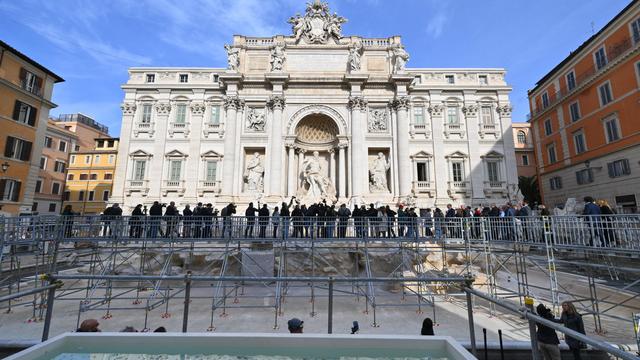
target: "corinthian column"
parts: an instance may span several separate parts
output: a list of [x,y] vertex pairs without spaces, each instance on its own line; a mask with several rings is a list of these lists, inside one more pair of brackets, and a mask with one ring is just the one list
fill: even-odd
[[291,144],[287,144],[288,148],[288,166],[287,189],[287,193],[288,197],[294,196],[296,191],[296,179],[295,170],[296,166],[295,161],[295,148],[292,142]]
[[273,117],[271,131],[271,143],[269,159],[270,165],[270,184],[269,195],[274,196],[281,196],[283,176],[282,171],[282,153],[283,149],[282,120],[282,111],[285,104],[284,96],[274,95],[268,101],[267,106],[273,110]]
[[329,150],[330,156],[330,179],[334,187],[336,186],[336,170],[335,153],[335,149],[331,149]]
[[397,97],[392,103],[397,113],[397,142],[398,146],[397,151],[397,158],[396,160],[398,172],[399,186],[399,196],[404,197],[411,193],[411,182],[412,178],[411,163],[409,155],[409,122],[408,118],[409,98],[405,96],[401,97]]
[[233,196],[234,180],[234,166],[237,157],[235,153],[236,146],[235,142],[236,136],[236,121],[237,109],[242,107],[243,100],[239,99],[236,95],[236,97],[228,97],[224,99],[224,107],[226,111],[225,118],[225,132],[224,149],[223,168],[222,181],[223,187],[222,191],[224,195]]
[[340,167],[339,176],[338,190],[338,194],[340,198],[346,198],[346,174],[347,170],[345,156],[345,149],[347,145],[342,143],[338,145],[339,151],[338,162]]
[[348,106],[351,110],[351,134],[352,138],[351,151],[351,166],[352,196],[357,197],[361,197],[365,188],[365,182],[367,178],[367,166],[366,155],[367,151],[364,140],[366,125],[363,120],[363,114],[367,108],[367,101],[361,96],[352,96],[349,100]]

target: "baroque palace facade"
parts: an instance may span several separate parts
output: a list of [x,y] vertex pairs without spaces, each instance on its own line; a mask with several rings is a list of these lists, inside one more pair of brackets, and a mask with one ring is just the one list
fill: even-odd
[[241,205],[259,201],[271,204],[295,196],[304,204],[319,201],[401,203],[410,203],[422,208],[437,205],[503,203],[517,198],[517,179],[509,97],[511,89],[505,82],[504,69],[427,69],[406,67],[409,56],[398,36],[387,38],[368,38],[341,35],[341,25],[347,20],[330,12],[326,3],[308,3],[305,16],[290,17],[293,35],[262,38],[234,36],[232,44],[225,46],[229,60],[226,68],[131,68],[128,82],[124,85],[123,120],[112,201],[124,204],[125,212],[138,204],[175,201],[179,205],[210,202],[219,207],[232,201]]

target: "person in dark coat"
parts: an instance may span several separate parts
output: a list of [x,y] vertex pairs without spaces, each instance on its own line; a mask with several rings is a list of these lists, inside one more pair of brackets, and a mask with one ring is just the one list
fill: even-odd
[[253,203],[249,203],[248,207],[245,211],[246,222],[246,226],[244,234],[245,238],[252,237],[253,237],[253,229],[255,221],[255,216],[258,211],[255,207],[254,209]]
[[236,212],[236,207],[234,203],[230,203],[225,207],[223,208],[220,215],[222,216],[223,223],[222,236],[225,237],[227,236],[231,237],[233,232],[232,223],[232,217]]
[[73,217],[77,215],[73,210],[71,205],[66,205],[63,210],[62,214],[64,221],[63,220],[64,228],[64,236],[68,238],[73,236],[73,225],[74,221]]
[[421,331],[421,335],[426,336],[432,336],[434,335],[433,324],[433,320],[427,317],[423,321]]
[[142,210],[142,205],[138,204],[133,210],[131,214],[130,227],[129,233],[130,237],[136,238],[140,238],[142,234],[142,220],[145,215]]
[[292,215],[293,227],[293,237],[301,237],[303,236],[302,227],[303,212],[299,205],[296,205],[293,210],[291,214]]
[[162,215],[162,210],[163,206],[157,201],[154,201],[153,205],[149,208],[149,213],[151,225],[149,229],[149,238],[156,238],[160,229],[160,223]]
[[191,210],[189,205],[187,204],[183,210],[182,214],[183,216],[183,238],[190,238],[192,235],[192,231],[191,231],[193,219],[193,211]]
[[164,215],[166,219],[166,228],[165,237],[172,237],[174,233],[177,224],[179,213],[175,205],[175,202],[171,201],[169,205],[166,207]]
[[[585,334],[584,325],[582,317],[577,311],[575,307],[572,303],[567,301],[562,303],[562,308],[563,310],[560,319],[554,321],[561,323],[566,327],[580,333]],[[579,340],[565,335],[565,341],[569,347],[574,357],[574,360],[581,360],[580,351],[581,349],[587,346]]]
[[397,213],[391,209],[389,205],[388,204],[385,208],[387,219],[387,237],[391,237],[395,238],[396,236],[395,230],[396,222],[396,215]]
[[[544,360],[561,360],[561,354],[559,348],[559,342],[557,334],[555,330],[549,327],[539,323],[537,323],[537,334],[538,348],[543,357]],[[554,321],[554,317],[550,309],[546,308],[543,304],[539,304],[536,308],[536,311],[539,316],[547,320]]]
[[614,216],[617,213],[611,208],[606,200],[598,200],[597,203],[600,209],[602,217],[602,230],[604,241],[604,246],[610,246],[616,243],[615,232],[616,224],[616,220]]
[[269,223],[269,219],[270,213],[267,204],[263,204],[262,208],[260,209],[258,213],[259,219],[259,237],[261,238],[265,238],[266,236],[266,229]]
[[585,203],[582,215],[585,215],[585,220],[589,228],[590,238],[589,242],[590,246],[594,246],[594,238],[597,238],[600,245],[604,245],[602,242],[600,231],[600,219],[601,211],[599,206],[594,203],[594,199],[590,196],[587,196],[583,199]]
[[341,204],[337,212],[338,220],[338,237],[341,238],[345,238],[349,219],[351,213],[348,207],[347,208],[345,203]]

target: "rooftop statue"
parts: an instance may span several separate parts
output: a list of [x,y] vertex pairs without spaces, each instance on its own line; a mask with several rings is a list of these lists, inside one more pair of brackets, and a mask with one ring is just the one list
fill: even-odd
[[326,3],[316,0],[312,3],[307,3],[306,13],[303,17],[298,14],[288,20],[292,27],[292,33],[297,43],[302,38],[306,43],[313,44],[325,44],[331,39],[339,40],[342,38],[341,27],[343,23],[348,22],[345,18],[337,15],[336,13],[332,14],[329,13],[329,7]]

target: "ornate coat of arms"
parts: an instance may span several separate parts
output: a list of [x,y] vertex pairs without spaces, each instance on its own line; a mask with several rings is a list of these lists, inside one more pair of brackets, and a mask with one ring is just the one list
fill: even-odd
[[331,37],[337,40],[342,39],[341,28],[342,24],[348,21],[345,18],[337,15],[336,13],[330,15],[328,4],[317,0],[312,3],[307,3],[306,14],[302,17],[298,14],[287,21],[292,25],[292,30],[297,43],[303,37],[306,43],[315,44],[326,44]]

